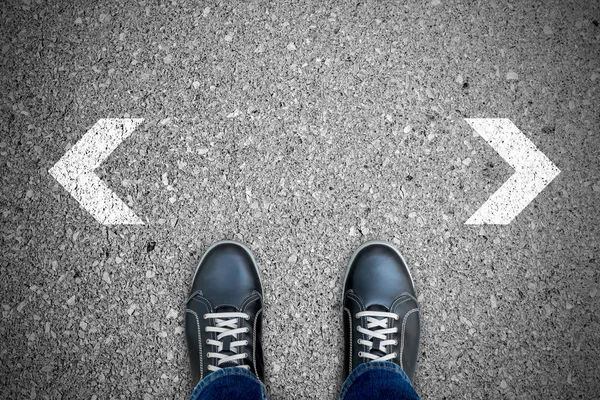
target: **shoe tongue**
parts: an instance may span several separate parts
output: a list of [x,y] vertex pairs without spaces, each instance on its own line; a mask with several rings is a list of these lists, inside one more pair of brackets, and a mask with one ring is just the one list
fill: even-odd
[[[381,345],[381,340],[373,337],[371,340],[373,342],[373,346],[370,351],[370,353],[375,355],[379,357],[383,357],[387,354],[379,349]],[[374,305],[369,305],[371,306],[367,307],[367,311],[372,311],[389,312],[388,308],[384,306],[377,304]],[[386,317],[373,317],[381,320]]]
[[367,306],[367,311],[374,311],[389,312],[388,308],[382,305],[376,304],[372,305],[371,304],[368,308]]
[[220,305],[215,308],[215,312],[219,313],[224,312],[237,312],[237,310],[235,307],[228,305]]
[[[219,353],[229,356],[234,355],[239,353],[234,352],[230,347],[231,343],[238,340],[233,336],[227,336],[220,340],[223,344],[223,350]],[[239,311],[234,307],[226,305],[222,305],[215,308],[215,313],[234,312]],[[240,365],[239,362],[244,360],[238,360],[237,362],[233,361],[220,364],[219,367],[223,368],[230,367],[235,367]],[[238,352],[244,351],[240,347],[235,347]],[[241,334],[236,335],[242,340],[241,339]]]

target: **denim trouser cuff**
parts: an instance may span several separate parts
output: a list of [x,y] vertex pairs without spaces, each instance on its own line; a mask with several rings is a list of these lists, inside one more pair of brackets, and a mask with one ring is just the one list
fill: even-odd
[[243,368],[237,367],[227,367],[211,373],[197,384],[189,400],[203,400],[248,399],[257,399],[266,400],[266,391],[263,385],[254,373]]
[[413,400],[418,400],[419,396],[414,389],[407,375],[397,364],[387,361],[374,361],[360,364],[352,371],[342,386],[340,396],[340,400],[402,399]]
[[[407,375],[399,366],[391,362],[384,361],[382,362],[365,362],[356,367],[350,374],[343,384],[340,395],[340,400],[419,400],[419,396],[415,391]],[[263,384],[251,371],[238,367],[230,367],[213,372],[198,383],[191,396],[190,400],[220,400],[247,399],[266,400],[266,391]]]

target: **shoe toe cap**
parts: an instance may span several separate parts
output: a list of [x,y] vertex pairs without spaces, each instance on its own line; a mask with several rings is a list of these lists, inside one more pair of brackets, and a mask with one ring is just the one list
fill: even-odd
[[239,307],[243,301],[255,291],[262,293],[262,287],[257,267],[251,253],[242,245],[234,242],[226,241],[214,245],[205,253],[198,266],[190,292],[202,291],[204,297],[211,300],[214,307],[225,304]]
[[345,286],[345,292],[351,290],[365,302],[364,306],[377,305],[382,305],[389,308],[394,300],[404,293],[408,293],[415,297],[414,287],[410,273],[402,256],[391,244],[377,242],[365,245],[356,252],[349,266]]

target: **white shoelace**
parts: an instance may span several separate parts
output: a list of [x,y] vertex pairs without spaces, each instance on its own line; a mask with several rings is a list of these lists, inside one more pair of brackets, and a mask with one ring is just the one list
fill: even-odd
[[[399,319],[398,315],[394,313],[379,311],[362,311],[355,314],[355,318],[367,317],[367,327],[365,328],[359,325],[357,328],[358,332],[365,334],[369,340],[358,339],[356,343],[366,345],[369,351],[373,348],[374,342],[373,338],[379,339],[379,348],[375,348],[385,354],[384,356],[380,356],[367,352],[359,352],[357,356],[368,358],[372,361],[386,361],[394,359],[397,355],[396,352],[389,354],[385,346],[393,345],[397,345],[399,341],[390,339],[386,340],[386,335],[392,333],[398,333],[398,327],[388,328],[388,318]],[[376,330],[372,328],[381,328]]]
[[[208,326],[204,329],[208,332],[214,332],[218,333],[217,340],[207,339],[207,344],[217,347],[217,352],[208,352],[206,356],[209,358],[218,358],[217,366],[211,365],[207,366],[210,371],[216,371],[222,369],[218,366],[229,362],[234,363],[238,366],[247,369],[251,367],[247,365],[239,365],[238,361],[248,357],[248,353],[238,353],[237,347],[242,346],[248,346],[248,340],[237,340],[240,333],[249,333],[248,327],[238,327],[238,318],[250,319],[248,314],[240,312],[222,312],[220,313],[208,313],[203,316],[204,319],[215,319],[215,326]],[[231,355],[221,354],[225,345],[221,340],[229,336],[233,336],[236,340],[229,343],[229,350],[236,354]]]

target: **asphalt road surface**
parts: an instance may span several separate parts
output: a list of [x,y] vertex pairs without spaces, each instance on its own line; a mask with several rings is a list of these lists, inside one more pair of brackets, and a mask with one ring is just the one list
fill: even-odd
[[[228,238],[246,243],[254,251],[264,280],[266,385],[271,399],[335,399],[340,388],[343,354],[340,296],[346,264],[354,249],[369,239],[392,241],[404,253],[415,281],[423,315],[420,362],[415,385],[422,398],[593,399],[600,393],[600,26],[600,4],[596,1],[370,1],[310,2],[82,1],[10,0],[0,3],[0,213],[1,222],[0,281],[2,312],[0,332],[0,397],[20,399],[145,399],[186,398],[192,391],[183,327],[183,304],[197,260],[212,242]],[[470,127],[465,118],[508,118],[560,169],[560,173],[509,225],[469,225],[464,223],[514,172],[507,162]],[[105,225],[99,222],[47,171],[102,118],[141,118],[145,119],[94,172],[143,221],[145,225]]]

